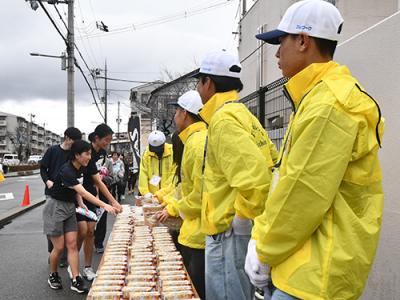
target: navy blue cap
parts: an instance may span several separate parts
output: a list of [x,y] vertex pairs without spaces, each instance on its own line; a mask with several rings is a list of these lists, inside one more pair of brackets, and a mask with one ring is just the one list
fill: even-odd
[[288,33],[277,29],[275,30],[274,30],[266,32],[259,34],[256,35],[256,38],[264,41],[267,43],[275,45],[281,44],[280,43],[279,39],[284,36],[288,34]]

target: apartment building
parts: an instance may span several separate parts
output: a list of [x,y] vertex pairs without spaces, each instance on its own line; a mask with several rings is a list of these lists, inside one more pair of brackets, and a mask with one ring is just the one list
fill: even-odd
[[62,142],[62,137],[55,133],[45,129],[45,127],[35,123],[27,121],[25,118],[4,112],[0,112],[0,158],[6,153],[14,153],[18,154],[21,160],[26,160],[30,154],[35,154],[40,155],[44,153],[46,149],[52,145],[57,144]]

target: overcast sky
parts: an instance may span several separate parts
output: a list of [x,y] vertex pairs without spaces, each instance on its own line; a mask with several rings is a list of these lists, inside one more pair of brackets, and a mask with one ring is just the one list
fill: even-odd
[[[166,69],[173,73],[183,74],[194,69],[205,53],[218,49],[236,50],[237,42],[231,32],[237,30],[237,15],[239,0],[156,0],[139,1],[135,0],[75,0],[75,32],[76,42],[87,62],[90,68],[103,68],[106,59],[110,77],[142,81],[150,81],[162,79],[162,71]],[[25,117],[32,113],[36,115],[35,122],[41,124],[46,123],[46,128],[60,134],[66,129],[67,72],[61,70],[60,59],[29,56],[30,51],[59,56],[65,49],[65,45],[41,8],[34,12],[25,0],[1,0],[3,5],[0,11],[0,110]],[[80,73],[76,69],[75,78],[75,126],[88,133],[92,131],[96,125],[102,121],[93,102],[91,95]],[[129,103],[129,91],[115,91],[109,93],[109,125],[116,131],[117,102],[121,100],[121,132],[125,130],[130,112]],[[136,84],[112,82],[108,82],[109,89],[128,90]],[[45,5],[61,29],[65,31],[55,9],[49,5]],[[103,21],[110,29],[111,33],[104,33],[96,29],[95,21]],[[58,9],[66,21],[67,5],[59,4]],[[79,63],[87,74],[88,72],[76,53]],[[98,80],[98,86],[103,88],[103,80]],[[113,31],[121,28],[121,32]]]

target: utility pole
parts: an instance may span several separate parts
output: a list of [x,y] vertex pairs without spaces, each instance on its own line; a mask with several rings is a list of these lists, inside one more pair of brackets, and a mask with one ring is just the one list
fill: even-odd
[[[74,0],[24,0],[30,3],[32,9],[36,11],[40,5],[46,13],[49,18],[53,23],[54,26],[56,26],[53,21],[42,2],[46,2],[51,5],[56,5],[60,3],[64,4],[68,4],[68,29],[66,42],[67,46],[67,57],[68,61],[67,72],[67,127],[71,127],[74,126],[74,102],[75,97],[74,84],[74,66],[75,62],[74,49],[75,45],[74,40]],[[62,68],[64,71],[65,59],[65,55],[59,56],[46,55],[42,55],[35,53],[31,53],[32,56],[41,56],[58,58],[62,58]],[[64,35],[63,37],[64,41],[65,39]],[[58,32],[62,35],[60,31]]]
[[104,100],[104,106],[105,110],[104,117],[105,124],[107,124],[107,109],[108,111],[107,104],[107,92],[108,94],[107,87],[107,63],[105,59],[105,77],[104,75],[105,83]]
[[117,151],[119,151],[119,141],[120,125],[121,121],[122,121],[120,117],[120,101],[118,101],[118,113],[116,121],[117,123]]
[[70,127],[74,126],[74,105],[75,99],[74,84],[74,66],[75,62],[74,51],[74,0],[68,0],[68,30],[67,39],[68,43],[67,47],[68,59],[68,64],[67,87],[67,127]]

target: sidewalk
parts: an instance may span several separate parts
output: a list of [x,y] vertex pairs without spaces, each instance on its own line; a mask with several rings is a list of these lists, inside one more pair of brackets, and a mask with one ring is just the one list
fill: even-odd
[[9,172],[6,174],[4,174],[4,177],[7,178],[23,176],[26,176],[40,174],[40,169],[36,169],[36,170],[23,171],[13,172]]

